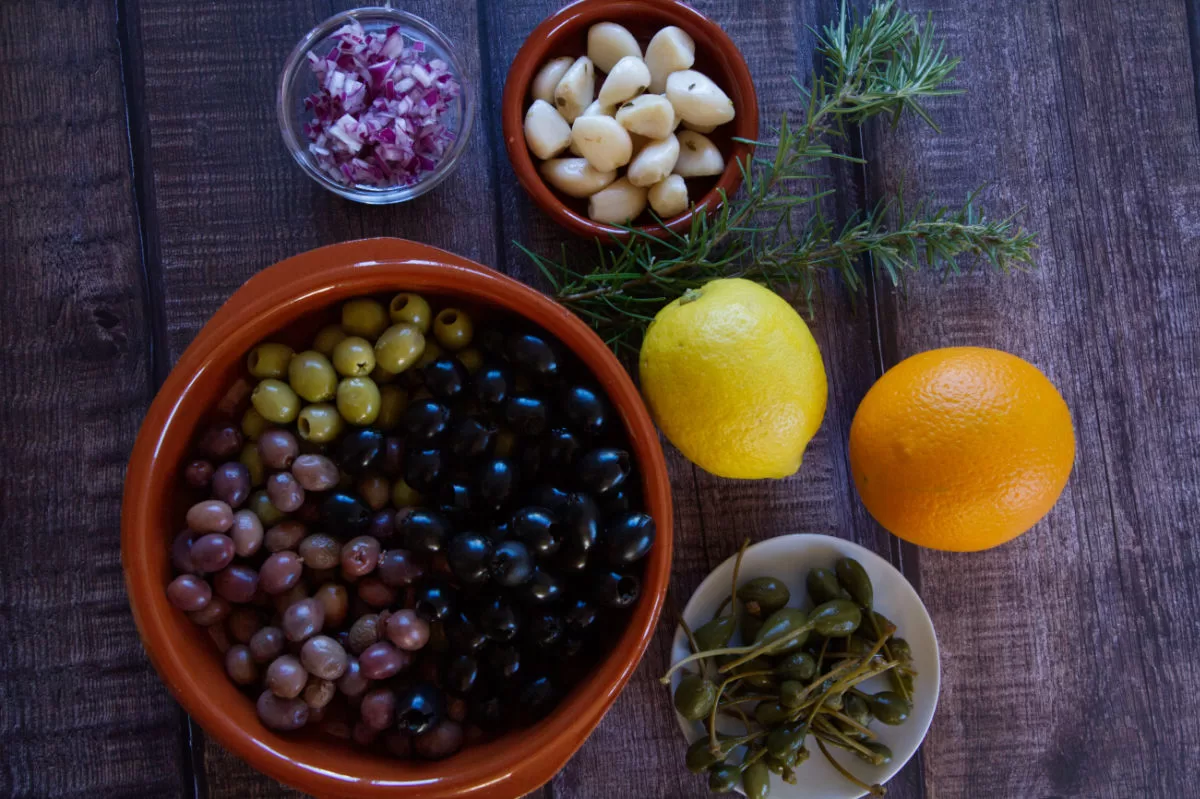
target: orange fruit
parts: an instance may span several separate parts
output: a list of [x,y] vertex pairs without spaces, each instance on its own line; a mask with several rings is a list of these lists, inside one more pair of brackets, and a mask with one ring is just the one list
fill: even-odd
[[1068,480],[1075,454],[1075,439],[1069,409],[1059,392],[1043,373],[1024,359],[995,349],[958,347],[932,350],[907,358],[885,373],[867,393],[855,414],[850,430],[849,453],[852,477],[867,510],[888,531],[919,546],[952,551],[974,551],[995,547],[1027,531],[1053,507]]

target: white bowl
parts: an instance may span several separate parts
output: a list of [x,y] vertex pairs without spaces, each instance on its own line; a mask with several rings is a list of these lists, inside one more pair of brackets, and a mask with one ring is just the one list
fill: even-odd
[[[915,590],[899,571],[878,555],[852,542],[824,535],[796,534],[768,539],[746,549],[739,574],[739,583],[760,576],[772,576],[785,582],[793,597],[789,605],[811,608],[805,587],[806,574],[813,567],[832,567],[840,557],[852,557],[862,564],[873,583],[875,609],[896,623],[899,635],[910,643],[917,675],[912,713],[904,723],[895,727],[874,722],[870,727],[893,752],[891,764],[874,767],[843,750],[827,746],[833,756],[849,771],[867,784],[888,782],[913,755],[925,737],[936,708],[940,683],[939,649],[931,619]],[[795,769],[798,785],[791,785],[772,774],[771,795],[772,799],[857,799],[866,793],[839,774],[810,740],[810,758]],[[735,557],[729,558],[705,578],[688,602],[682,617],[694,629],[709,620],[730,592]],[[683,628],[677,628],[672,651],[673,664],[691,653]],[[690,743],[704,734],[704,725],[677,716],[681,729]],[[885,678],[879,677],[863,684],[864,691],[873,692],[890,688]],[[683,669],[673,674],[671,686],[672,695],[682,675]],[[726,732],[741,732],[741,725],[730,720]],[[732,645],[742,643],[735,638]]]

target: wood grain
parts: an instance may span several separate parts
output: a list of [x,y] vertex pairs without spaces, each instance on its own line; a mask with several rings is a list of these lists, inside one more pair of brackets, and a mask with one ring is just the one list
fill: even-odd
[[119,558],[119,512],[124,462],[149,398],[148,335],[143,301],[114,4],[31,2],[0,5],[0,43],[5,79],[0,82],[0,152],[0,207],[4,223],[0,231],[0,367],[7,393],[0,407],[0,523],[5,543],[0,559],[0,630],[0,795],[11,797],[165,796],[180,792],[183,782],[177,710],[146,661],[127,607]]

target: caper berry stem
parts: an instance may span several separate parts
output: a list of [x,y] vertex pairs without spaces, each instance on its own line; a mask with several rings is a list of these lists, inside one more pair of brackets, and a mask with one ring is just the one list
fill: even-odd
[[[815,622],[807,622],[785,635],[757,645],[748,647],[732,648],[721,654],[742,654],[739,658],[719,668],[718,672],[724,674],[740,665],[750,661],[763,654],[770,653],[782,649],[796,639],[812,630],[815,625]],[[734,649],[741,650],[735,653]]]
[[874,797],[883,797],[886,793],[886,788],[878,784],[871,785],[864,782],[856,777],[847,770],[833,758],[824,745],[820,737],[816,737],[817,743],[820,750],[833,767],[845,778],[860,788],[867,791]]
[[[872,630],[876,636],[881,634],[876,618],[875,614],[870,608],[866,608],[866,614],[867,618],[871,625]],[[899,681],[897,686],[905,700],[911,703],[913,698],[906,685]],[[889,660],[895,660],[890,648],[885,638],[883,650],[885,657]],[[892,637],[889,634],[888,638]]]
[[677,614],[679,623],[687,638],[692,652],[695,653],[701,651],[694,636],[693,632],[681,614]]
[[[814,736],[832,743],[836,743],[844,748],[852,749],[861,755],[874,765],[882,765],[879,755],[848,736],[831,724],[818,720],[813,727]],[[832,738],[837,740],[829,740]]]
[[757,702],[775,700],[779,699],[777,695],[763,694],[752,694],[739,697],[726,699],[720,706],[721,708],[730,707],[750,702]]
[[736,614],[738,610],[736,597],[738,586],[741,565],[745,552],[750,544],[748,538],[743,540],[735,560],[732,576],[732,590],[730,598],[730,607],[731,615]]
[[714,703],[709,715],[708,726],[710,741],[710,748],[715,754],[718,750],[718,741],[716,735],[716,719],[721,697],[728,686],[738,682],[747,677],[758,676],[773,673],[769,670],[735,675],[726,679],[719,685]]
[[[857,732],[864,735],[873,740],[877,738],[877,734],[865,726],[859,723],[849,716],[839,711],[828,708],[822,708],[815,723],[820,723],[820,715],[825,715],[835,719],[846,725],[851,727]],[[851,689],[856,692],[858,689]]]
[[[723,655],[741,655],[760,647],[743,646],[741,647],[728,647],[697,652],[684,658],[672,665],[660,679],[660,683],[665,685],[669,684],[671,675],[676,671],[691,662]],[[726,670],[721,668],[722,673]]]
[[830,640],[829,638],[825,638],[819,651],[816,663],[816,673],[820,674],[822,670],[824,660]]

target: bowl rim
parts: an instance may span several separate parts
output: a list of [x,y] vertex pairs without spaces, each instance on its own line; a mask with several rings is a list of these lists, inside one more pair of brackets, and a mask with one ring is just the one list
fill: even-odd
[[[304,173],[325,189],[349,200],[370,205],[382,205],[402,203],[424,195],[446,180],[462,160],[473,128],[476,111],[475,93],[467,71],[451,39],[431,22],[415,14],[388,6],[364,6],[337,13],[316,25],[300,39],[289,54],[281,70],[276,92],[276,116],[285,147]],[[307,157],[307,145],[293,118],[296,112],[292,95],[293,84],[306,64],[306,56],[315,46],[348,22],[365,18],[383,18],[416,31],[435,42],[446,54],[461,89],[463,109],[455,140],[435,169],[413,184],[381,189],[347,186],[333,180],[311,164]]]
[[[216,312],[179,359],[150,406],[133,447],[122,497],[121,557],[132,613],[146,652],[166,687],[209,734],[252,766],[274,778],[317,795],[367,797],[419,795],[424,799],[454,796],[504,796],[525,794],[549,780],[585,741],[631,677],[654,634],[667,592],[672,552],[672,511],[669,479],[658,435],[628,373],[595,333],[567,309],[526,285],[452,253],[401,239],[369,239],[321,247],[281,261],[252,277]],[[256,342],[315,306],[324,307],[346,297],[403,287],[432,293],[457,294],[506,309],[548,330],[573,351],[605,389],[627,428],[643,481],[648,510],[658,523],[659,535],[645,568],[642,595],[612,652],[540,723],[517,733],[522,741],[502,747],[503,740],[477,747],[477,759],[441,761],[455,766],[444,774],[433,774],[440,764],[422,764],[419,773],[403,774],[409,761],[378,761],[392,776],[346,774],[291,757],[275,745],[289,740],[262,727],[244,728],[225,707],[205,697],[204,684],[180,652],[179,624],[192,622],[168,603],[163,589],[169,579],[165,557],[168,534],[157,527],[163,501],[144,498],[166,496],[174,472],[164,451],[185,443],[201,413],[186,406],[207,373],[227,368]]]
[[757,92],[744,55],[720,25],[682,0],[576,0],[547,17],[527,37],[518,51],[507,74],[501,103],[501,125],[506,149],[517,179],[539,207],[557,223],[580,236],[623,241],[636,234],[662,238],[687,232],[698,215],[709,216],[722,207],[721,192],[730,198],[743,183],[743,174],[738,162],[751,156],[754,148],[749,144],[734,142],[725,170],[711,190],[683,213],[663,221],[663,225],[652,224],[635,227],[637,234],[616,226],[595,222],[571,209],[542,179],[524,141],[523,120],[529,84],[549,51],[562,33],[581,19],[587,24],[601,21],[605,15],[618,15],[626,11],[643,13],[650,7],[673,19],[672,24],[706,31],[703,46],[709,47],[729,64],[733,82],[744,96],[734,121],[734,136],[753,141],[759,138],[759,119]]

